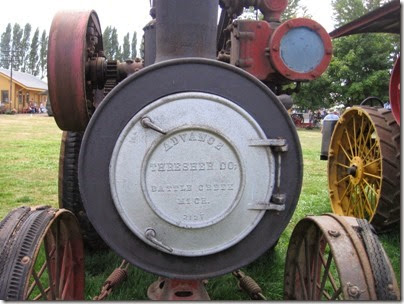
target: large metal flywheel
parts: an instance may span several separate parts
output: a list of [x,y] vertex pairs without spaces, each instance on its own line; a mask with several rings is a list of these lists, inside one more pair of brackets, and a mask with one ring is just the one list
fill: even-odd
[[86,211],[95,228],[109,246],[130,262],[148,271],[167,277],[186,279],[204,278],[227,273],[251,262],[273,246],[288,223],[297,202],[301,187],[302,169],[301,151],[295,128],[285,109],[273,93],[249,74],[228,65],[205,59],[178,59],[155,64],[129,77],[112,90],[98,108],[86,130],[81,147],[79,165],[79,185]]

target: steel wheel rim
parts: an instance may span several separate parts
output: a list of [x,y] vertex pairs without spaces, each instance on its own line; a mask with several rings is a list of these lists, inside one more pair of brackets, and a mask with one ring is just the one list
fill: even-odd
[[343,217],[331,214],[320,216],[313,216],[307,217],[300,221],[294,230],[290,240],[285,266],[285,276],[284,295],[285,299],[302,300],[377,300],[374,285],[374,280],[366,251],[354,228],[358,226],[355,218],[349,217]]
[[343,114],[334,130],[330,143],[328,169],[328,176],[331,204],[334,213],[341,215],[352,216],[359,218],[364,218],[371,222],[376,212],[379,202],[382,184],[382,155],[381,151],[380,140],[377,134],[377,129],[366,111],[358,107],[354,107]]
[[[41,238],[40,245],[37,246],[28,276],[25,285],[24,300],[75,300],[84,298],[84,275],[83,250],[80,237],[76,238],[79,233],[78,229],[72,229],[71,221],[75,220],[72,214],[65,210],[57,212],[56,216],[49,224]],[[32,261],[27,260],[28,264]]]

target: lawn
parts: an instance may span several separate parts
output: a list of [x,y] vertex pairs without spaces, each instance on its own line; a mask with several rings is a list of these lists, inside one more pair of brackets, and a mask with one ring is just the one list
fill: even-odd
[[[49,205],[57,207],[58,193],[58,164],[61,136],[62,132],[57,128],[53,118],[43,115],[0,115],[0,218],[2,218],[13,208],[24,205]],[[276,248],[243,269],[246,274],[252,276],[262,288],[264,295],[271,300],[279,300],[283,298],[283,276],[285,259],[290,236],[297,222],[306,215],[318,215],[331,211],[328,195],[326,162],[319,160],[321,137],[319,130],[299,130],[304,160],[304,175],[302,192],[295,212],[287,228],[283,233]],[[103,282],[115,267],[119,266],[121,260],[115,253],[111,252],[86,255],[86,299],[91,299],[98,293]],[[145,300],[147,288],[158,277],[131,266],[128,280],[107,299],[114,300]],[[236,280],[233,275],[229,274],[209,280],[206,287],[212,300],[249,300],[248,296],[238,290]],[[395,230],[379,237],[392,263],[398,282],[400,278],[400,231],[398,225]]]

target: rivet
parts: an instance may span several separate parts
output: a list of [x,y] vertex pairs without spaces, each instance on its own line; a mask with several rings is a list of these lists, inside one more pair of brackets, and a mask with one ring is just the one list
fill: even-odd
[[31,261],[30,257],[26,256],[25,256],[21,259],[21,263],[25,265],[29,263]]
[[333,230],[328,230],[328,234],[333,237],[338,237],[340,236],[340,232]]
[[347,291],[349,296],[354,299],[357,299],[361,296],[359,295],[365,291],[361,291],[359,287],[350,283],[351,282],[347,282]]

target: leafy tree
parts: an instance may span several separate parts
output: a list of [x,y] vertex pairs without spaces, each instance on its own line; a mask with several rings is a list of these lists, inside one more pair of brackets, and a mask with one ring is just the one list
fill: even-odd
[[16,23],[15,23],[13,27],[12,46],[12,48],[11,53],[12,53],[11,57],[13,57],[12,69],[18,71],[20,67],[21,63],[20,56],[21,45],[22,41],[23,31],[20,25]]
[[40,41],[39,58],[39,64],[41,75],[41,79],[42,79],[46,76],[47,72],[47,56],[48,42],[48,38],[45,30],[43,30]]
[[20,48],[18,53],[16,57],[18,59],[21,71],[26,73],[27,68],[27,64],[29,60],[30,37],[31,33],[31,26],[28,22],[24,27],[23,36],[21,40]]
[[307,7],[301,4],[299,0],[288,0],[288,5],[286,9],[282,14],[281,16],[281,20],[285,21],[293,18],[302,17],[310,18],[311,17],[308,13],[307,11]]
[[137,33],[135,30],[133,33],[131,45],[131,58],[136,58],[137,56]]
[[10,61],[11,41],[11,36],[12,28],[10,23],[9,22],[4,33],[2,33],[0,43],[0,67],[2,67],[8,69],[10,68]]
[[124,36],[123,47],[122,55],[122,59],[125,60],[130,58],[130,47],[131,49],[130,42],[130,35],[128,32],[127,35]]
[[39,29],[37,28],[32,39],[31,46],[28,58],[27,67],[27,72],[35,76],[39,75],[38,62],[39,58],[38,54],[39,46]]
[[[318,80],[303,84],[300,92],[294,96],[297,105],[311,109],[315,109],[319,107],[326,107],[337,104],[343,104],[347,106],[358,104],[368,96],[376,96],[384,100],[388,100],[388,92],[390,72],[399,51],[399,37],[389,34],[374,34],[366,33],[337,38],[333,40],[333,58],[327,71]],[[338,27],[347,23],[387,2],[379,0],[333,0],[332,4],[335,12],[335,21]]]

